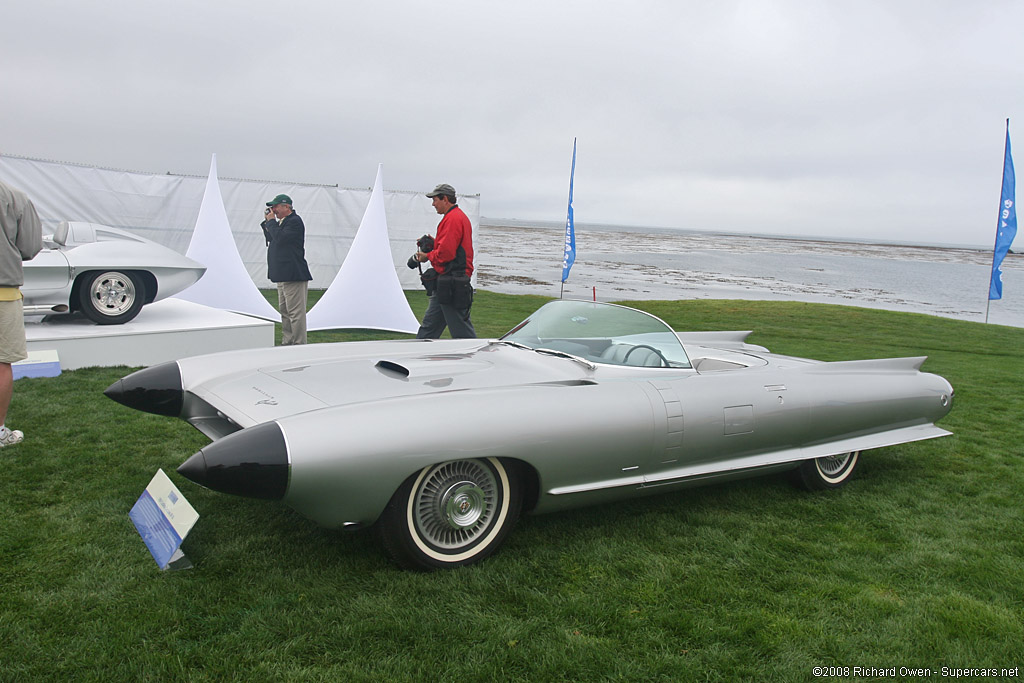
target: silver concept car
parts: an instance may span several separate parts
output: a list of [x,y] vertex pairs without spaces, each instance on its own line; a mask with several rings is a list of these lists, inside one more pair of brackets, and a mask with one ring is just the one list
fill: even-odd
[[25,315],[50,315],[78,311],[97,324],[122,324],[134,319],[145,304],[173,296],[199,280],[206,270],[204,266],[164,246],[116,228],[92,223],[63,221],[53,235],[44,238],[44,249],[34,258],[24,264],[25,283],[22,288]]
[[324,344],[212,354],[149,367],[115,382],[104,393],[125,406],[186,420],[214,441],[177,468],[184,477],[216,491],[281,501],[325,527],[376,527],[388,554],[402,566],[429,569],[471,564],[494,552],[522,512],[542,513],[712,481],[790,469],[806,488],[835,488],[848,481],[863,450],[949,435],[933,424],[950,410],[954,390],[944,378],[919,371],[925,357],[827,362],[778,355],[744,341],[749,332],[676,333],[655,316],[617,305],[554,300],[498,340],[412,340]]

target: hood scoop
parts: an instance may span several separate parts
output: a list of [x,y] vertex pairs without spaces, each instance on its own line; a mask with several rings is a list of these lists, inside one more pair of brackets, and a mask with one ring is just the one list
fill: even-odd
[[398,379],[407,379],[410,374],[410,370],[406,367],[396,362],[385,360],[380,360],[375,366],[380,372],[386,376],[392,377]]
[[439,356],[426,356],[406,359],[401,362],[384,359],[377,362],[374,367],[382,374],[389,378],[405,381],[428,381],[440,378],[452,378],[481,372],[492,369],[493,365],[489,362],[474,360],[463,357]]

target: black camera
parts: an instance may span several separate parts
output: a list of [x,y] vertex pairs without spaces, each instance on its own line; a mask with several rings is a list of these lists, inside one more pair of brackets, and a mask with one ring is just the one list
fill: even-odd
[[[424,235],[416,240],[416,244],[419,251],[426,253],[433,251],[434,247],[434,238],[429,235]],[[411,270],[420,266],[414,255],[407,261],[407,265]]]

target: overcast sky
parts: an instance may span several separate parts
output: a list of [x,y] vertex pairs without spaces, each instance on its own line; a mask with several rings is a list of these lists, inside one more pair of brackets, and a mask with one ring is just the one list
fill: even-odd
[[1006,118],[1024,156],[1024,2],[997,0],[740,0],[439,2],[374,0],[347,1],[177,0],[173,2],[13,0],[5,4],[0,56],[0,153],[135,170],[205,175],[216,152],[220,176],[370,187],[382,162],[386,189],[428,190],[440,181],[480,196],[483,217],[565,221],[573,138],[578,140],[574,203],[576,223],[601,223],[987,246],[995,239]]

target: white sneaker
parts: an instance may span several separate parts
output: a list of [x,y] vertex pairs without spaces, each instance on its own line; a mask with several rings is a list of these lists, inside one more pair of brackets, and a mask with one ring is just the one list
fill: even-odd
[[5,429],[0,434],[0,448],[17,444],[21,442],[24,437],[23,432],[16,430]]

